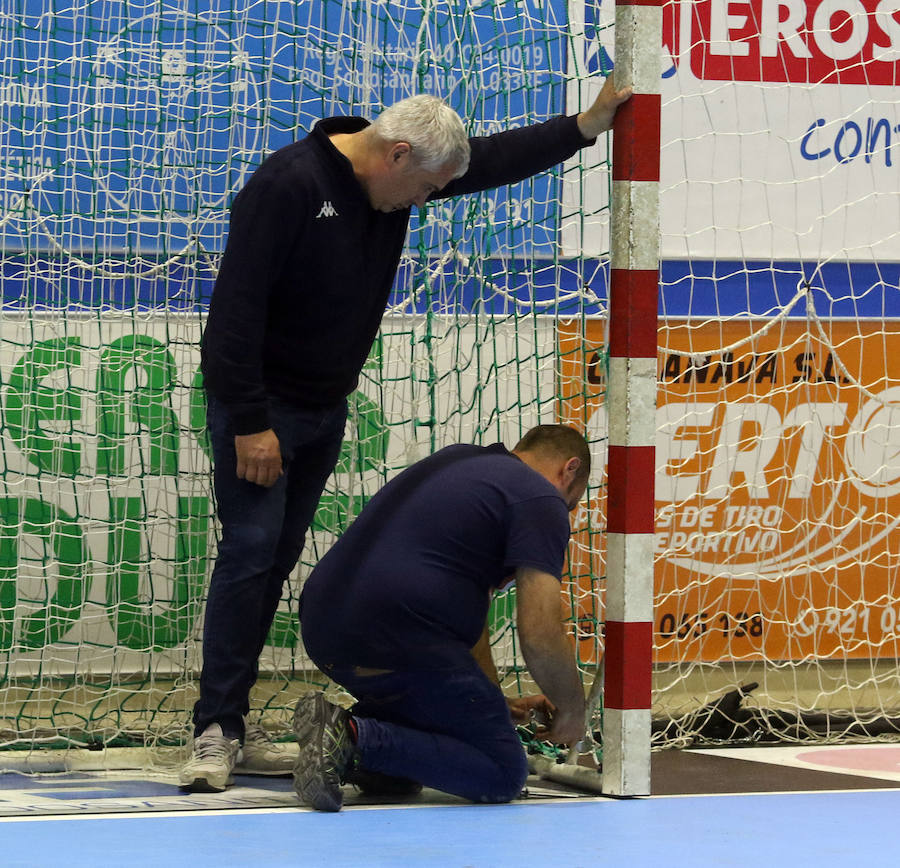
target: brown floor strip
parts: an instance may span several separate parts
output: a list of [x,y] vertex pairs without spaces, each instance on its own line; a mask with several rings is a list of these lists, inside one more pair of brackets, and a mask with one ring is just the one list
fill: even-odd
[[900,788],[900,782],[853,775],[798,768],[708,755],[687,750],[666,750],[651,754],[651,787],[653,795],[677,795],[811,791],[894,788]]

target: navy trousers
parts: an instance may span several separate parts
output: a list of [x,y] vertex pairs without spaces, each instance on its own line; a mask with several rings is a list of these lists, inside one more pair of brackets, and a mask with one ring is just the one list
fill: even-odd
[[352,711],[358,725],[359,766],[366,770],[408,780],[479,803],[505,803],[519,796],[528,774],[527,759],[501,690],[487,678],[473,658],[471,664],[447,671],[398,671],[383,675],[361,676],[352,670],[325,668],[329,675],[358,700]]
[[237,478],[233,430],[228,411],[210,395],[207,415],[214,462],[214,484],[221,534],[207,598],[203,636],[203,666],[200,681],[200,696],[193,710],[195,733],[199,734],[211,723],[218,722],[228,737],[244,739],[244,717],[249,709],[249,692],[258,675],[258,661],[282,594],[283,585],[299,558],[322,491],[338,459],[347,415],[346,401],[326,409],[299,408],[273,400],[269,408],[272,427],[279,439],[284,473],[270,489]]

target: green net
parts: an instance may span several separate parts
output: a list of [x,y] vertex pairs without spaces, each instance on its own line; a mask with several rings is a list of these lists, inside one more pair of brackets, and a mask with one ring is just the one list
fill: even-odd
[[[373,113],[413,92],[436,92],[457,109],[475,135],[575,110],[598,90],[602,79],[589,77],[564,0],[501,2],[383,2],[379,0],[180,0],[170,3],[113,0],[23,0],[21,14],[0,14],[0,225],[2,304],[0,326],[0,746],[181,745],[186,734],[200,666],[203,603],[216,540],[198,344],[226,232],[229,202],[267,153],[304,135],[321,116]],[[569,164],[513,187],[433,204],[414,217],[391,302],[351,406],[346,442],[265,647],[251,711],[275,731],[286,729],[295,697],[321,678],[306,659],[298,634],[296,600],[304,575],[385,480],[415,460],[450,442],[514,442],[532,424],[563,419],[585,426],[584,387],[601,396],[603,377],[584,378],[584,365],[603,368],[582,345],[583,322],[605,313],[605,258],[607,145],[602,141]],[[603,569],[594,556],[599,520],[585,509],[579,515],[565,606],[588,679],[598,660],[597,601]],[[509,691],[525,690],[510,597],[501,597],[491,612],[496,658]],[[600,191],[592,205],[581,195],[589,176]]]

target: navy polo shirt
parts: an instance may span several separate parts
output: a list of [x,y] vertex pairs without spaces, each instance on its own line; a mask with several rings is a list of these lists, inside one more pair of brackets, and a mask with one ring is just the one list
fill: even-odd
[[492,592],[512,579],[516,568],[528,566],[560,578],[569,536],[567,504],[550,482],[499,444],[488,447],[452,445],[417,463],[388,483],[366,506],[356,520],[318,564],[306,582],[302,597],[302,635],[309,653],[319,665],[428,669],[452,666],[475,645],[484,626]]

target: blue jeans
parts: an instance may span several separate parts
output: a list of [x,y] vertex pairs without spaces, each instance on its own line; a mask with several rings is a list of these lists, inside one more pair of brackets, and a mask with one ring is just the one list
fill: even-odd
[[504,803],[519,796],[528,774],[527,758],[513,724],[505,698],[497,686],[486,677],[473,658],[471,666],[447,671],[399,672],[363,677],[350,670],[324,669],[358,700],[352,711],[358,726],[359,765],[367,771],[413,780],[430,787],[480,803]]
[[347,415],[346,401],[326,409],[297,408],[274,400],[269,407],[272,426],[279,439],[284,473],[270,489],[237,478],[233,428],[228,412],[214,397],[209,396],[207,419],[211,436],[217,509],[222,531],[207,598],[203,636],[203,665],[200,681],[200,696],[194,708],[193,721],[197,735],[213,722],[219,723],[227,736],[244,740],[244,717],[249,709],[249,692],[258,675],[258,661],[281,597],[283,584],[298,561],[322,491],[338,459]]

